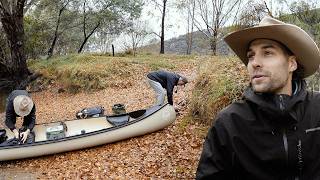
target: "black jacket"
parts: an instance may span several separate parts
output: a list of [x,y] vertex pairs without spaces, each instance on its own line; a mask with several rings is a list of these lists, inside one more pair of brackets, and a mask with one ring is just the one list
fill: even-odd
[[[17,96],[21,95],[25,95],[30,97],[27,91],[23,90],[15,90],[11,92],[7,99],[6,112],[6,116],[5,123],[7,127],[11,130],[15,129],[16,120],[17,119],[15,118],[20,116],[16,114],[14,110],[13,103],[14,98]],[[35,114],[36,110],[35,105],[34,105],[32,110],[31,110],[30,114],[24,117],[23,126],[31,130],[34,128],[35,124],[36,116]]]
[[175,73],[173,73],[166,71],[156,71],[148,74],[147,77],[152,80],[160,83],[162,87],[166,89],[167,93],[168,103],[172,105],[173,105],[173,92],[174,86],[176,86],[181,76]]
[[197,179],[231,180],[235,179],[248,180],[276,180],[288,179],[311,180],[320,179],[320,112],[320,95],[317,93],[312,93],[302,89],[296,94],[292,96],[282,95],[260,94],[255,94],[250,88],[245,91],[245,97],[243,101],[232,104],[218,114],[214,125],[209,131],[205,141],[196,176]]

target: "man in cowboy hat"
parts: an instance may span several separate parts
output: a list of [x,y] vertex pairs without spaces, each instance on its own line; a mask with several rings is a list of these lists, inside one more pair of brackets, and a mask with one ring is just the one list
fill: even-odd
[[[173,105],[173,92],[174,86],[178,86],[176,85],[182,86],[188,83],[188,82],[187,78],[178,74],[162,70],[151,72],[147,75],[147,76],[149,84],[153,89],[155,91],[157,100],[156,105],[163,105],[164,103],[166,93],[167,95],[168,103],[172,105]],[[175,109],[178,110],[178,106],[175,106]]]
[[320,94],[307,91],[304,78],[311,75],[318,69],[320,61],[320,53],[316,44],[305,31],[294,25],[285,23],[269,17],[264,17],[258,26],[231,33],[224,38],[226,42],[247,67],[250,78],[250,86],[245,90],[243,100],[234,103],[219,112],[213,126],[210,129],[205,140],[202,153],[195,178],[199,179],[264,179],[268,180],[279,179],[320,179],[320,112]]
[[[27,91],[23,90],[15,90],[7,97],[6,114],[5,123],[8,128],[14,133],[15,138],[21,139],[21,143],[25,143],[27,139],[35,125],[35,118],[36,120],[35,111],[36,111],[35,106]],[[20,117],[19,116],[24,119],[23,122],[22,126],[23,126],[19,131],[15,126],[16,122],[16,117]],[[20,138],[19,136],[19,132],[20,130]]]

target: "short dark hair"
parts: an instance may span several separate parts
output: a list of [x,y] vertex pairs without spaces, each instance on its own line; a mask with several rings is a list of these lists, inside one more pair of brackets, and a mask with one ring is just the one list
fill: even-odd
[[[305,74],[303,65],[298,62],[298,60],[296,61],[297,63],[297,69],[293,72],[292,79],[295,80],[300,80],[304,79],[304,74]],[[277,42],[281,45],[280,47],[286,55],[291,56],[295,56],[295,55],[287,46],[280,42]]]
[[295,80],[302,80],[304,79],[304,75],[305,75],[303,64],[302,66],[301,64],[297,62],[297,69],[293,72],[292,79]]

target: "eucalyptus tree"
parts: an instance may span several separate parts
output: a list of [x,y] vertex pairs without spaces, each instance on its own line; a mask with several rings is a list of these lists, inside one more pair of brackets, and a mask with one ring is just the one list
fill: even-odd
[[289,5],[291,13],[293,13],[291,15],[295,17],[300,23],[303,23],[299,26],[305,27],[304,28],[315,40],[319,45],[320,41],[320,7],[320,2],[315,0],[311,0],[307,1],[301,0],[303,1],[295,1]]
[[24,10],[26,0],[0,0],[0,10],[1,28],[5,35],[1,37],[4,38],[4,44],[1,45],[0,50],[0,89],[5,89],[9,90],[16,89],[24,89],[28,83],[30,81],[37,77],[37,75],[31,73],[27,67],[25,51],[24,30],[24,22],[23,24]]
[[120,34],[122,30],[131,25],[130,23],[130,19],[135,19],[140,17],[143,4],[141,0],[82,0],[82,15],[81,22],[82,26],[81,30],[83,35],[83,39],[79,49],[78,48],[78,53],[81,53],[89,39],[99,28],[103,28],[111,34]]
[[[40,45],[33,49],[29,49],[33,54],[35,50],[40,55],[44,55],[46,54],[49,59],[57,49],[61,49],[58,45],[65,41],[65,39],[70,39],[70,35],[74,32],[72,31],[75,27],[79,26],[79,22],[77,20],[79,16],[77,9],[78,9],[78,5],[77,1],[73,0],[40,0],[26,15],[25,19],[29,21],[25,23],[28,28],[26,32],[27,36],[27,42],[31,47],[35,45]],[[41,51],[38,50],[41,49]]]
[[[289,8],[290,15],[283,15],[284,19],[285,18],[292,23],[296,24],[301,27],[308,32],[308,33],[315,41],[319,46],[320,44],[320,2],[317,0],[310,0],[306,1],[302,0],[303,1],[286,2],[286,3]],[[308,88],[315,91],[320,91],[320,71],[318,68],[318,71],[312,76],[308,78],[307,79]]]

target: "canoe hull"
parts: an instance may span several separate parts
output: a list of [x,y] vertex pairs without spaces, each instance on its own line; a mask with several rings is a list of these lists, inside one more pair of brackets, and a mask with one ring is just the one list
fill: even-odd
[[81,149],[105,144],[114,142],[137,136],[143,135],[149,133],[160,130],[168,126],[173,123],[176,118],[176,114],[174,108],[170,105],[167,104],[152,114],[136,122],[129,123],[125,125],[116,127],[93,132],[87,134],[75,136],[63,139],[56,141],[37,143],[26,145],[20,145],[19,147],[7,148],[0,148],[0,161],[26,158],[46,155],[69,151]]

